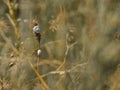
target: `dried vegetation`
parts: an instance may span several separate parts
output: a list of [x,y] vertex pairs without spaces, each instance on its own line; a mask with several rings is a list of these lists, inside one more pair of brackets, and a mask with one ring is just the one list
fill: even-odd
[[[119,77],[120,71],[120,25],[120,0],[31,0],[1,0],[0,3],[0,90],[120,90],[120,81]],[[38,44],[36,39],[32,32],[33,24],[34,21],[39,23],[41,30],[42,37],[40,45]],[[41,56],[37,56],[37,50],[39,49],[43,50]]]

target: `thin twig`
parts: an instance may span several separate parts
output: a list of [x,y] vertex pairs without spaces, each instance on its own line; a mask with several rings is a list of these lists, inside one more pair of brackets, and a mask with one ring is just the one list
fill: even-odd
[[66,61],[66,59],[69,49],[69,47],[67,47],[66,50],[63,63],[57,68],[57,71],[59,71],[64,65]]
[[64,59],[63,63],[56,69],[59,70],[63,67],[66,62],[66,58],[68,54],[70,48],[74,46],[74,45],[78,43],[76,42],[70,45],[67,44],[67,40],[66,42],[66,49]]
[[67,34],[66,36],[66,49],[64,59],[63,63],[57,68],[57,71],[61,69],[64,65],[66,62],[66,58],[70,47],[69,46],[67,42]]
[[[75,69],[79,67],[87,66],[86,65],[88,64],[86,63],[81,63],[83,64],[78,64],[72,68],[68,70],[64,70],[58,71],[54,70],[56,71],[47,72],[49,73],[42,75],[42,77],[45,77],[49,75],[55,75],[56,74],[63,75],[67,73],[73,72],[74,70]],[[80,68],[82,69],[84,68]]]

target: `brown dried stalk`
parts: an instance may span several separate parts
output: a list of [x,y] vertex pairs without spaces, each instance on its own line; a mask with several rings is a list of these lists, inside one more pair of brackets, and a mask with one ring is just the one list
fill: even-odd
[[9,14],[7,14],[7,16],[13,26],[15,34],[18,40],[20,37],[20,35],[19,30],[17,26],[17,22],[16,22],[14,10],[12,5],[10,1],[11,0],[3,0],[6,5],[7,5],[9,10]]
[[35,68],[29,60],[29,63],[31,66],[33,70],[36,74],[38,78],[38,79],[44,88],[46,90],[50,90],[49,86],[48,86],[41,76],[40,74]]

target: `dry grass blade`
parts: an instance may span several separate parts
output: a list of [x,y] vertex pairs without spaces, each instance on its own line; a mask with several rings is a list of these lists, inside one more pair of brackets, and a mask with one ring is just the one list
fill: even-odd
[[31,66],[33,70],[36,74],[40,82],[43,86],[45,90],[50,90],[49,86],[48,86],[39,73],[35,68],[29,60],[29,63]]

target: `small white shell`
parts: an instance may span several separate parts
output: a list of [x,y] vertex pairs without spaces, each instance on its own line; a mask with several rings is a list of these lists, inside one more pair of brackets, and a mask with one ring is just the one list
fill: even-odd
[[40,33],[40,27],[38,25],[33,27],[33,32],[36,33]]
[[40,56],[42,52],[42,50],[38,49],[37,51],[37,55]]

